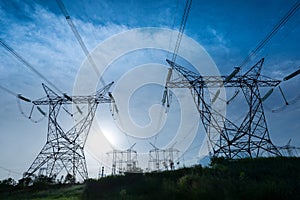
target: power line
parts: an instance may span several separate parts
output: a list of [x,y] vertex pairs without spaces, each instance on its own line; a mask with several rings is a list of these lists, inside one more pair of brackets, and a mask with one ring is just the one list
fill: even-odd
[[88,147],[85,148],[85,149],[88,154],[97,162],[98,162],[98,164],[106,167],[111,169],[112,167],[108,165],[104,162],[103,162],[99,159],[95,156],[97,155],[95,155],[90,151]]
[[33,119],[32,116],[33,111],[35,107],[35,105],[32,105],[31,109],[29,113],[29,115],[26,115],[22,108],[20,101],[21,100],[26,102],[30,102],[31,104],[31,100],[25,97],[20,94],[18,94],[0,85],[0,89],[1,89],[10,94],[16,97],[17,97],[17,101],[18,107],[20,111],[21,114],[26,118],[30,119],[32,122],[37,123],[41,121],[46,117],[46,113],[42,111],[40,107],[36,107],[39,112],[44,116],[40,118],[41,119],[35,120]]
[[[186,24],[191,6],[192,0],[187,0],[185,5],[184,12],[182,17],[180,26],[176,42],[172,58],[172,62],[175,63],[179,49],[181,41]],[[167,104],[167,109],[169,106],[169,100],[171,100],[171,94],[168,90],[167,84],[168,84],[172,76],[172,67],[168,69],[168,74],[166,80],[164,94],[163,92],[162,105],[164,106],[166,102]]]
[[262,49],[264,45],[268,42],[289,19],[296,13],[300,6],[300,0],[298,0],[288,12],[275,26],[269,33],[251,52],[241,63],[239,66],[240,68],[244,66],[256,53]]
[[182,18],[178,34],[175,47],[174,52],[172,57],[172,61],[175,62],[176,60],[177,55],[180,45],[183,33],[184,32],[189,13],[191,6],[192,0],[187,0],[186,3],[183,16],[182,17]]
[[24,175],[22,173],[14,171],[15,170],[11,170],[7,168],[0,166],[0,168],[4,170],[5,171],[9,172],[10,173],[18,174],[19,175]]
[[[178,10],[179,2],[179,0],[177,0],[175,9],[174,13],[175,13],[172,26],[171,29],[173,30],[175,26],[176,18],[176,14]],[[171,49],[171,44],[173,40],[173,34],[172,32],[169,42],[169,48],[167,49]],[[169,56],[170,52],[168,50],[167,54],[167,58],[169,58]]]
[[80,35],[73,22],[62,1],[60,0],[56,0],[57,3],[61,11],[65,17],[66,20],[75,36],[83,51],[98,77],[100,77],[100,81],[103,86],[105,86],[106,85],[99,71],[96,66],[96,65],[89,52]]
[[14,51],[12,47],[11,47],[7,44],[0,38],[0,42],[1,46],[2,46],[10,53],[22,63],[28,68],[36,74],[41,78],[43,79],[50,85],[59,92],[63,94],[63,92],[50,81],[41,73],[37,70],[30,64],[20,55],[15,51]]
[[10,94],[14,96],[17,96],[17,93],[14,92],[0,85],[0,89],[1,89]]

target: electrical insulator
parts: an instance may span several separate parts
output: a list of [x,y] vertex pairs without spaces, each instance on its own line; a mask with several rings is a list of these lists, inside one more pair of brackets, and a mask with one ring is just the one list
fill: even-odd
[[227,82],[231,80],[240,70],[240,67],[237,67],[230,75],[226,77],[225,82]]
[[17,97],[22,100],[27,102],[31,102],[31,100],[25,97],[24,97],[20,94],[18,94]]
[[273,92],[274,89],[273,88],[271,89],[261,98],[262,102],[266,100]]

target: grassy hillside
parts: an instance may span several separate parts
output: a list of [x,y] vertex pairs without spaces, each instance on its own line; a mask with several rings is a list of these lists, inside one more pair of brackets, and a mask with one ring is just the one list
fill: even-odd
[[11,187],[7,189],[0,188],[0,199],[110,199],[108,200],[118,199],[143,200],[152,199],[221,199],[300,199],[300,158],[269,158],[230,160],[220,158],[213,159],[210,167],[205,167],[197,166],[190,168],[185,168],[173,171],[169,171],[158,173],[132,174],[128,174],[124,176],[112,176],[96,180],[88,180],[82,185],[69,186],[67,185],[51,185],[51,187],[44,188],[39,189],[32,187],[25,188]]
[[28,199],[33,200],[53,200],[51,199],[60,200],[78,200],[82,199],[82,195],[84,190],[84,185],[72,185],[74,186],[69,185],[61,186],[55,185],[45,188],[38,189],[32,188],[24,188],[22,189],[18,188],[14,188],[4,191],[3,190],[0,194],[0,199],[11,200],[24,200]]
[[164,199],[252,199],[300,199],[300,159],[296,158],[265,158],[255,159],[227,160],[220,158],[212,160],[211,167],[205,168],[198,166],[191,168],[187,168],[159,173],[139,174],[134,174],[117,177],[109,177],[98,180],[87,180],[84,192],[83,199]]

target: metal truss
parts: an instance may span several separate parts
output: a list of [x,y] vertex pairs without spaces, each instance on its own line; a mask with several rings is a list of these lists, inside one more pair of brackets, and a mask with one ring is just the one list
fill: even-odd
[[[62,96],[57,95],[52,89],[43,84],[43,87],[47,95],[47,97],[31,102],[36,105],[49,105],[48,124],[48,131],[46,143],[28,170],[25,174],[25,178],[32,176],[40,170],[43,169],[46,176],[54,178],[62,171],[65,170],[67,174],[73,175],[74,181],[77,174],[83,179],[88,179],[88,174],[84,152],[84,148],[86,141],[97,107],[99,103],[111,103],[111,95],[108,91],[113,82],[96,92],[96,94],[87,96],[69,96],[65,94]],[[64,104],[80,104],[87,105],[87,114],[68,131],[64,131],[57,118],[61,109]]]
[[[172,88],[188,88],[190,89],[208,137],[212,153],[216,156],[222,156],[230,158],[255,157],[263,156],[266,154],[271,155],[280,156],[281,154],[273,143],[271,142],[262,103],[262,99],[260,94],[259,87],[276,87],[281,81],[273,79],[260,75],[260,74],[264,59],[262,59],[257,63],[247,72],[243,75],[237,75],[239,69],[228,76],[202,76],[187,69],[171,61],[167,60],[172,69],[176,70],[179,73],[180,77],[167,83],[167,87]],[[240,88],[243,92],[248,106],[248,111],[241,124],[239,125],[235,124],[212,107],[213,101],[207,100],[205,90],[209,88],[220,88],[222,87]]]
[[[117,169],[119,174],[128,173],[140,172],[140,169],[137,167],[138,163],[137,155],[137,151],[133,149],[136,143],[135,143],[128,149],[123,151],[119,150],[114,150],[110,152],[106,153],[109,155],[112,155],[112,175],[116,175],[117,173]],[[125,167],[123,165],[124,163]]]
[[149,155],[148,168],[150,171],[160,171],[164,169],[166,170],[170,169],[171,170],[175,169],[175,164],[174,162],[179,159],[178,158],[179,150],[172,147],[165,149],[160,149],[151,143],[150,143],[154,148],[149,151]]

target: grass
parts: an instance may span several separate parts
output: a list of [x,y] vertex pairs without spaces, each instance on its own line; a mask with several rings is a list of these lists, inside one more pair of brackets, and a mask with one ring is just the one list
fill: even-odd
[[53,200],[51,199],[60,200],[78,200],[82,199],[82,195],[84,190],[84,184],[80,185],[68,186],[56,187],[47,189],[39,190],[33,190],[28,188],[26,189],[18,190],[14,190],[10,192],[0,194],[0,199],[14,200],[17,199],[23,200],[27,199],[34,200]]
[[256,199],[300,199],[300,158],[278,158],[243,159],[237,160],[216,159],[211,163],[211,167],[205,167],[197,166],[190,168],[184,168],[174,171],[169,171],[158,173],[153,173],[137,174],[123,176],[109,177],[98,180],[87,180],[84,192],[83,199],[105,199],[109,200],[118,199],[139,200],[166,199],[170,200],[183,199],[241,199],[245,200]]

